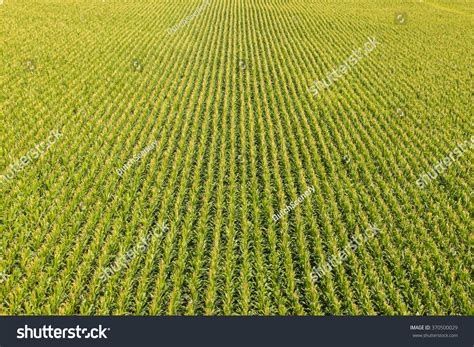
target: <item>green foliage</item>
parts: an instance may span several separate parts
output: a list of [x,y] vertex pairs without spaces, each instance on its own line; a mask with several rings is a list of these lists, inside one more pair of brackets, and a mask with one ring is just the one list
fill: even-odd
[[[471,276],[472,258],[472,150],[423,190],[415,185],[419,174],[425,172],[458,143],[472,137],[471,68],[472,1],[393,2],[388,0],[316,1],[227,0],[211,1],[194,19],[173,33],[166,31],[196,11],[203,1],[131,0],[11,1],[0,6],[4,35],[0,173],[55,129],[62,129],[63,137],[42,156],[9,181],[0,183],[0,265],[0,314],[163,315],[243,315],[472,314]],[[314,98],[309,90],[312,81],[322,79],[373,35],[381,44],[330,87]],[[362,234],[371,222],[383,230],[318,281],[312,281],[312,270],[345,248],[353,236]],[[131,249],[158,224],[166,221],[169,230],[153,238],[147,248],[104,282],[99,274]],[[276,223],[271,217],[313,186],[315,191]],[[115,171],[156,140],[156,146],[119,176]],[[408,17],[403,25],[394,23],[395,14],[402,12]]]

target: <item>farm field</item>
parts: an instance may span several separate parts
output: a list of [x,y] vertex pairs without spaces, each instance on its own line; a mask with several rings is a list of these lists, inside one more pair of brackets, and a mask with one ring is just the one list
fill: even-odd
[[0,315],[468,315],[473,313],[472,278],[474,132],[472,100],[472,44],[474,9],[473,1],[321,0],[3,0],[0,4],[2,27],[2,81],[0,135]]

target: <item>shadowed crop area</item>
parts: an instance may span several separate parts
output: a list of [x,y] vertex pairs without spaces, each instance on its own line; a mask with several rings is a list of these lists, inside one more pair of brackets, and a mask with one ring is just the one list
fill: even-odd
[[474,8],[472,1],[324,0],[2,0],[0,6],[2,37],[0,140],[0,314],[26,315],[467,315],[473,313],[472,286],[473,174],[472,43]]

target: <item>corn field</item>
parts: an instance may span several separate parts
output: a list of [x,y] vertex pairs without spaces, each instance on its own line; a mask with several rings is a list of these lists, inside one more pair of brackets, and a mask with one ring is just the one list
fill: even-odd
[[[2,66],[0,182],[0,314],[37,315],[472,315],[473,166],[472,43],[474,8],[472,1],[324,0],[4,0],[0,6],[2,22]],[[328,75],[344,63],[349,67],[315,96],[310,90],[315,81],[328,81]],[[373,37],[378,42],[372,50],[349,66],[349,57]],[[447,156],[452,162],[439,174],[432,169]],[[363,238],[371,225],[380,229],[374,236]],[[319,267],[325,271],[316,281],[314,271]],[[350,241],[361,239],[357,247],[350,247]]]

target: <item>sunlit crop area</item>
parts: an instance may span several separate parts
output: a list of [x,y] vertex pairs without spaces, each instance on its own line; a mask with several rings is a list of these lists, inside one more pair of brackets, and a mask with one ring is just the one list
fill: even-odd
[[472,314],[473,165],[472,46],[474,7],[472,1],[322,0],[1,0],[0,8],[2,27],[2,66],[0,180],[0,314],[83,315],[447,315]]

